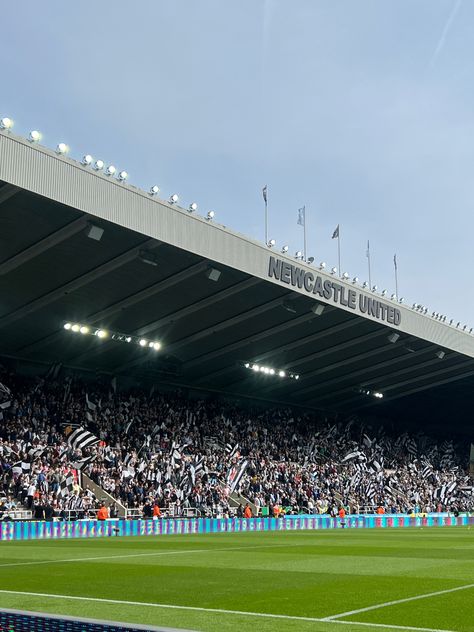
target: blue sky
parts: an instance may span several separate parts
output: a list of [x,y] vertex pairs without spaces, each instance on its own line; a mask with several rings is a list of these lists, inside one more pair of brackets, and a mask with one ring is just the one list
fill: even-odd
[[15,132],[25,136],[34,127],[43,133],[43,144],[53,147],[62,140],[70,145],[73,158],[89,153],[128,171],[132,183],[145,188],[157,183],[166,197],[177,191],[184,205],[197,200],[200,212],[215,209],[216,221],[260,240],[264,236],[262,186],[268,184],[270,235],[293,252],[302,247],[302,229],[296,223],[298,207],[307,206],[308,255],[337,266],[337,246],[330,236],[338,223],[341,227],[342,270],[367,279],[366,243],[370,238],[373,284],[394,291],[393,254],[398,253],[400,295],[474,326],[474,295],[468,291],[473,257],[474,207],[474,4],[468,0],[244,0],[117,0],[113,3],[23,0],[18,6],[11,6],[2,20],[0,114],[15,119]]

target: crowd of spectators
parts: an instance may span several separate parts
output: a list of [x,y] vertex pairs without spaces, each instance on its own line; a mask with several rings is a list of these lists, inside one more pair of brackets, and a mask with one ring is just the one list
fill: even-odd
[[[26,378],[6,373],[0,378],[11,391],[10,404],[0,408],[0,489],[4,512],[20,505],[32,510],[35,517],[49,519],[53,514],[67,516],[71,510],[79,517],[98,507],[95,496],[79,487],[80,470],[126,507],[135,509],[137,514],[153,515],[153,507],[182,516],[192,512],[202,515],[229,515],[232,506],[249,502],[254,511],[268,511],[272,515],[288,511],[337,514],[341,506],[354,513],[382,507],[385,512],[474,511],[473,484],[467,472],[468,447],[419,434],[385,432],[382,426],[372,427],[355,418],[330,418],[288,409],[263,408],[250,409],[216,399],[196,400],[179,393],[118,392],[114,383],[99,386],[88,384],[74,378]],[[99,441],[88,447],[71,446],[65,434],[78,427],[87,428]]]

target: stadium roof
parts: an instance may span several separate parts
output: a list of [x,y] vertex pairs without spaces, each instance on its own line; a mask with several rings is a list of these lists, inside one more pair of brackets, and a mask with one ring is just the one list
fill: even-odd
[[[406,415],[446,415],[453,407],[471,406],[474,381],[474,336],[420,312],[271,249],[233,231],[96,170],[4,131],[0,133],[0,216],[1,238],[0,273],[0,347],[2,355],[34,362],[52,363],[115,375],[132,375],[146,383],[162,381],[241,396],[335,411],[381,410]],[[162,342],[161,351],[92,336],[73,335],[62,327],[68,321]],[[252,371],[243,364],[254,363],[299,375],[299,380]],[[375,392],[383,393],[383,401],[372,397]]]

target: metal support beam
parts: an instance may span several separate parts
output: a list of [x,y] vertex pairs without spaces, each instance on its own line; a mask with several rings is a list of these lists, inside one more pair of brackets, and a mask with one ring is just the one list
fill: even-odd
[[0,264],[0,275],[4,275],[10,272],[57,245],[85,229],[88,224],[88,220],[85,215],[75,220],[32,245]]
[[0,318],[0,328],[8,326],[20,319],[31,314],[57,300],[63,295],[74,291],[128,263],[136,258],[144,246],[150,246],[159,244],[154,240],[146,240],[145,242],[98,266],[88,272],[57,288]]
[[9,184],[6,184],[0,188],[0,205],[18,193],[21,189],[13,185]]

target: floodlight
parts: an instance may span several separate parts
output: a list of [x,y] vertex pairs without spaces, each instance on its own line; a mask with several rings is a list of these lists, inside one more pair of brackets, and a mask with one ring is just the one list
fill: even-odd
[[147,344],[147,340],[145,339],[141,339],[139,340],[139,344],[141,347],[145,347]]
[[392,293],[390,298],[391,298],[392,301],[395,301],[396,299],[397,298],[395,293]]
[[345,280],[349,279],[349,275],[350,277],[349,273],[345,272],[344,272],[342,276],[343,279]]
[[396,332],[392,332],[391,334],[387,336],[388,341],[392,343],[396,343],[400,337],[400,334]]
[[161,344],[162,343],[154,341],[153,344],[152,348],[156,351],[160,350],[161,348]]
[[176,204],[179,200],[179,196],[176,194],[172,194],[169,199],[169,202],[172,204]]
[[102,339],[107,337],[108,336],[108,332],[106,330],[100,329],[96,331],[95,335],[100,338]]
[[326,268],[326,262],[322,261],[323,262],[320,262],[319,268],[322,270]]
[[69,149],[69,148],[67,144],[61,142],[57,145],[56,152],[59,154],[64,154],[68,153]]
[[353,278],[352,281],[353,284],[357,284],[359,281],[358,277],[357,276]]
[[289,248],[289,246],[288,245],[284,245],[281,250],[282,254],[284,254],[288,252]]
[[402,298],[398,299],[398,302],[401,304],[403,304],[405,300],[404,297],[400,297]]
[[89,333],[89,327],[87,326],[81,326],[80,329],[80,333],[84,335]]
[[270,374],[273,375],[275,374],[275,371],[272,367],[269,371]]
[[303,253],[300,251],[296,251],[295,256],[296,259],[302,259],[303,257]]
[[132,340],[131,336],[127,336],[125,339],[125,342],[130,343]]
[[297,380],[298,380],[300,376],[297,374],[295,376],[294,374],[294,379]]
[[87,231],[87,237],[96,241],[100,241],[103,235],[104,231],[104,229],[98,226],[91,224]]
[[13,124],[13,120],[8,117],[3,117],[0,121],[0,129],[4,130],[8,130],[12,128],[14,123]]
[[84,156],[81,162],[85,166],[90,166],[93,161],[93,159],[91,155],[84,155]]
[[383,398],[383,394],[379,392],[374,392],[373,394],[375,398],[381,399]]
[[276,242],[276,240],[274,239],[270,239],[267,244],[268,247],[271,248],[275,246]]
[[198,208],[198,206],[196,202],[192,202],[194,203],[191,203],[188,210],[190,211],[188,212],[195,212]]
[[33,143],[36,142],[38,142],[41,138],[41,133],[37,130],[32,130],[29,135],[28,140]]
[[449,324],[449,325],[453,325],[453,319],[450,319]]
[[73,324],[71,328],[72,331],[76,333],[80,331],[80,325],[76,324]]
[[307,261],[308,264],[312,264],[314,261],[314,256],[313,258],[312,256],[308,258]]
[[368,285],[369,285],[367,281],[364,281],[362,285],[363,289],[367,289]]
[[116,167],[113,165],[109,165],[105,171],[106,175],[111,176],[113,176],[116,172]]
[[378,285],[373,285],[372,290],[373,292],[377,292],[378,287],[376,286]]
[[118,175],[118,179],[121,181],[125,181],[128,177],[128,173],[126,171],[122,170]]
[[215,216],[215,212],[211,210],[212,211],[208,211],[207,216],[207,220],[212,220]]
[[102,170],[104,166],[104,161],[100,159],[94,163],[94,169],[98,171]]
[[381,294],[384,298],[387,294],[387,290],[386,289],[382,290],[382,292]]
[[157,185],[153,185],[150,189],[150,193],[151,195],[155,195],[159,194],[160,190],[158,186]]
[[326,306],[320,303],[316,303],[318,304],[314,304],[311,308],[311,310],[315,315],[320,316],[324,311],[325,307]]
[[71,323],[68,322],[64,324],[64,329],[66,330],[70,330],[72,326]]
[[435,354],[439,359],[443,359],[445,357],[446,353],[442,350],[440,348]]
[[280,378],[281,377],[285,377],[286,376],[285,371],[281,370],[280,370],[278,374]]
[[333,274],[333,275],[337,273],[337,267],[332,267],[331,270],[331,274]]
[[252,366],[252,370],[257,371],[255,372],[259,371],[260,368],[258,364],[253,364]]
[[245,368],[250,368],[250,364],[248,362],[244,364]]
[[206,275],[209,280],[216,282],[218,281],[221,275],[221,271],[215,268],[211,267],[206,270]]

